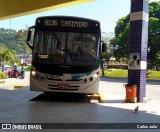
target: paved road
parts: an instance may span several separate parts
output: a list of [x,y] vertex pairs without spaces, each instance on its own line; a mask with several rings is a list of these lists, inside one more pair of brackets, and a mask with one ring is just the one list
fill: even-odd
[[[6,84],[0,84],[0,88],[4,87],[0,91],[0,122],[3,123],[46,123],[137,123],[160,123],[160,86],[159,88],[160,82],[158,81],[152,81],[147,83],[147,103],[124,103],[125,95],[125,89],[123,85],[127,83],[127,79],[121,79],[101,78],[100,85],[100,90],[106,97],[108,103],[96,103],[80,102],[68,101],[70,102],[52,100],[48,101],[29,101],[41,93],[37,92],[29,91],[29,86],[23,88],[10,91],[4,89],[8,88],[6,87],[11,88],[11,84],[18,83],[24,83],[29,85],[29,78],[26,77],[24,80],[16,79],[8,79]],[[140,111],[135,114],[134,110],[137,105],[139,105]],[[133,131],[128,129],[124,130],[120,129],[119,131],[123,132]],[[63,130],[68,132],[72,131],[75,132],[75,130]],[[86,130],[89,131],[93,131],[97,132],[98,130]],[[104,130],[105,132],[110,130]],[[146,128],[144,131],[147,132]],[[53,131],[58,131],[56,130],[50,130]],[[79,130],[80,132],[84,130]],[[147,130],[149,132],[152,130]],[[160,130],[155,130],[158,132]]]
[[[125,87],[122,85],[127,84],[127,79],[110,78],[106,77],[101,77],[100,86],[99,92],[106,96],[106,99],[109,100],[116,101],[120,101],[120,102],[125,99]],[[160,81],[147,81],[146,90],[146,100],[160,100]],[[14,89],[14,85],[20,85],[29,86],[29,72],[26,72],[25,77],[25,79],[15,79],[17,78],[4,79],[5,83],[3,85],[1,82],[0,87],[2,89],[7,89],[12,90]]]

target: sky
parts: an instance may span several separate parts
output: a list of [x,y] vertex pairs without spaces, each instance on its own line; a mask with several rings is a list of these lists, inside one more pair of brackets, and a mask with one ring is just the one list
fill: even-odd
[[[63,8],[58,9],[40,13],[18,17],[10,19],[2,20],[0,22],[0,28],[13,29],[18,30],[27,28],[25,27],[28,26],[33,26],[35,23],[36,18],[42,16],[49,16],[60,15],[75,16],[84,17],[97,20],[101,22],[101,27],[102,31],[107,32],[114,32],[114,29],[118,20],[124,16],[125,16],[130,13],[130,0],[98,0],[94,2],[84,3],[86,4],[77,5],[69,7]],[[150,0],[150,2],[155,1],[160,1],[160,0]]]

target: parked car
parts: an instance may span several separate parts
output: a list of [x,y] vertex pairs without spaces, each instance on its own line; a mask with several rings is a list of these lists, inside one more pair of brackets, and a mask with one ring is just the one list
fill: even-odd
[[[8,65],[4,65],[4,69],[3,70],[6,71],[10,70],[11,68],[12,67]],[[2,71],[2,67],[1,65],[0,67],[0,71]]]
[[[6,74],[6,78],[13,78],[14,76],[14,71],[11,66],[7,65],[4,65],[4,71],[2,72]],[[19,77],[21,76],[21,70],[19,69],[18,68],[16,76]],[[2,65],[0,68],[1,72],[2,70]]]
[[[14,71],[15,70],[11,69],[7,72],[9,73],[5,75],[9,75],[6,77],[10,78],[14,78]],[[20,77],[21,75],[21,70],[19,68],[17,71],[16,77]]]

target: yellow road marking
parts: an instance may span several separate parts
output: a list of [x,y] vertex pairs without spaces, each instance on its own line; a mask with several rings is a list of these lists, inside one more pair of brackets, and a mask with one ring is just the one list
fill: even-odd
[[96,94],[92,95],[87,95],[87,96],[89,99],[98,100],[99,103],[106,103],[107,102],[104,95],[102,94]]
[[22,88],[26,86],[20,84],[16,84],[15,86],[14,84],[14,88]]

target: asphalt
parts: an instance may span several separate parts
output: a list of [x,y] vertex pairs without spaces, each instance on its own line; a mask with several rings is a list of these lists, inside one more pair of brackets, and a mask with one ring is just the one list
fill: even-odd
[[[143,103],[125,103],[125,90],[123,85],[128,81],[124,79],[117,80],[108,78],[101,78],[100,85],[100,92],[106,100],[106,103],[100,103],[95,100],[81,100],[75,101],[74,99],[66,101],[63,94],[62,95],[58,95],[58,99],[52,97],[55,95],[44,96],[44,94],[37,92],[29,91],[29,73],[24,80],[12,78],[12,79],[2,80],[6,83],[0,83],[0,123],[153,123],[160,123],[160,95],[155,98],[151,96],[147,97]],[[78,128],[73,130],[71,129],[62,130],[57,129],[56,131],[106,131],[107,130],[100,129],[98,125],[96,129],[91,130],[89,129],[82,129]],[[123,129],[125,130],[119,129],[106,129],[109,131],[152,131],[149,129]],[[159,82],[152,83],[148,83],[146,87],[151,88],[156,87],[157,90],[159,87]],[[23,88],[14,88],[15,85],[23,85]],[[139,111],[135,113],[134,109],[139,105]],[[36,100],[35,98],[41,96],[39,95],[43,95],[42,99],[40,98]],[[152,130],[153,131],[159,131],[158,129]],[[49,131],[54,131],[52,130],[46,130]],[[115,90],[118,88],[120,90]]]

